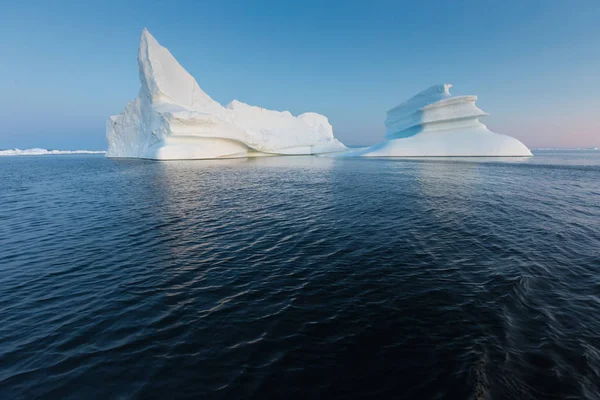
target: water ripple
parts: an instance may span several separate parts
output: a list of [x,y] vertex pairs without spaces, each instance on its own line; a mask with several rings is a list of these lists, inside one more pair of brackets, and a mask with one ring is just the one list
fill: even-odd
[[564,156],[538,155],[530,162],[487,160],[349,160],[302,157],[186,162],[113,161],[94,156],[0,159],[0,398],[323,398],[600,399],[600,362],[600,160],[584,154]]

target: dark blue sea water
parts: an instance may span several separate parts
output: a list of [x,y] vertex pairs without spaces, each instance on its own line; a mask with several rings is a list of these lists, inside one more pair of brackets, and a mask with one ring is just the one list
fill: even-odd
[[111,160],[98,156],[0,157],[0,398],[87,399],[93,398],[312,399],[404,398],[411,399],[600,399],[600,152],[586,152],[538,152],[533,159],[455,159],[377,160],[292,157],[239,160],[160,162],[133,160]]

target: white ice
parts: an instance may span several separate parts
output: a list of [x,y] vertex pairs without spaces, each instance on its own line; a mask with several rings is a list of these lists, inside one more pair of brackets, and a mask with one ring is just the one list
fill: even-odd
[[449,91],[452,85],[446,84],[433,86],[387,112],[385,141],[374,146],[360,149],[348,149],[334,137],[332,128],[325,116],[314,113],[306,113],[295,117],[289,111],[279,112],[253,106],[234,100],[225,107],[212,99],[201,89],[196,81],[148,31],[144,29],[139,46],[138,63],[141,86],[138,96],[128,103],[121,114],[109,118],[106,125],[108,144],[107,157],[126,157],[164,160],[182,159],[230,158],[275,155],[297,155],[324,154],[336,156],[403,157],[444,156],[531,156],[529,149],[517,139],[489,131],[478,119],[488,115],[475,106],[476,96],[452,96]]
[[525,145],[515,138],[489,131],[478,119],[487,115],[474,104],[478,96],[452,96],[449,90],[453,85],[445,84],[434,86],[418,94],[407,101],[389,110],[385,121],[386,131],[386,140],[371,147],[352,150],[339,155],[342,156],[399,157],[489,156],[532,156],[531,152]]
[[0,150],[0,156],[9,156],[32,155],[58,155],[81,154],[102,154],[107,152],[105,151],[79,150],[50,150],[39,148],[33,148],[29,149],[16,149]]
[[225,107],[212,99],[202,90],[196,81],[176,60],[166,48],[162,47],[145,28],[142,33],[138,56],[138,63],[141,86],[138,96],[128,103],[121,114],[110,117],[106,124],[108,144],[107,157],[147,158],[160,160],[179,159],[233,158],[240,157],[288,154],[300,155],[326,153],[346,150],[345,146],[334,138],[332,128],[325,116],[314,113],[306,113],[295,117],[289,111],[280,112],[249,105],[235,100]]

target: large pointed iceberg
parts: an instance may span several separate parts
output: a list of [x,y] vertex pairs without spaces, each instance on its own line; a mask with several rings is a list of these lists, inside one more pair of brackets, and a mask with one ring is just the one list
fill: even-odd
[[530,150],[518,140],[512,137],[492,132],[478,119],[487,115],[474,104],[478,96],[452,96],[449,90],[453,85],[445,84],[434,86],[416,95],[405,102],[387,111],[386,125],[386,141],[371,147],[345,152],[342,156],[405,157],[468,156],[532,156]]
[[121,114],[110,117],[106,124],[108,144],[107,157],[145,158],[162,160],[178,159],[230,158],[279,154],[315,154],[342,151],[347,148],[334,138],[332,128],[325,116],[314,113],[306,113],[295,117],[289,111],[279,112],[248,105],[235,100],[225,107],[212,99],[201,89],[196,81],[176,60],[166,48],[162,47],[145,28],[142,33],[138,56],[138,63],[141,86],[138,96],[128,103]]

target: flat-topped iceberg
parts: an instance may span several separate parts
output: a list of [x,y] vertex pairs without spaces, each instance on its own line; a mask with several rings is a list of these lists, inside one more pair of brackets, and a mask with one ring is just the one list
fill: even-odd
[[107,157],[147,158],[160,160],[185,159],[229,158],[285,154],[290,155],[317,154],[347,150],[345,146],[334,138],[332,127],[325,116],[314,113],[306,113],[296,117],[287,111],[281,112],[248,105],[235,100],[225,107],[212,99],[202,90],[196,81],[176,60],[167,49],[161,46],[145,28],[142,33],[138,56],[138,63],[141,86],[138,96],[128,103],[121,114],[110,117],[106,124],[108,144]]
[[453,85],[444,84],[434,86],[418,94],[407,101],[387,111],[386,126],[386,141],[370,147],[353,150],[339,154],[343,156],[400,157],[474,156],[532,156],[531,152],[525,145],[515,138],[489,131],[478,119],[487,115],[474,104],[478,96],[452,96],[449,90]]

